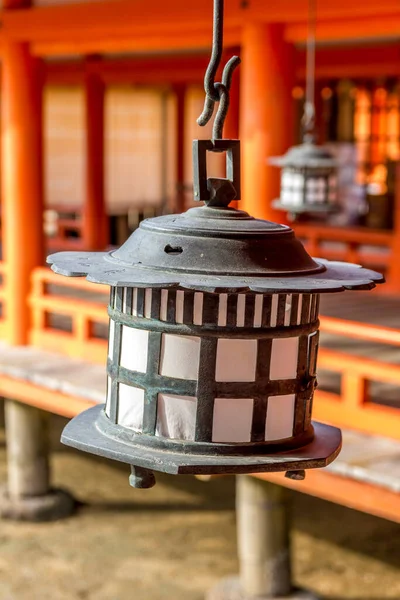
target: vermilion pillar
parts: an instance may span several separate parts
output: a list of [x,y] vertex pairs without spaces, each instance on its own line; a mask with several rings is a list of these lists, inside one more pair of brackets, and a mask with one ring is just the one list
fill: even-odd
[[108,243],[108,231],[104,192],[104,85],[95,61],[88,59],[86,67],[85,92],[86,126],[86,193],[83,206],[83,237],[85,249],[92,250],[104,250]]
[[176,101],[176,183],[176,198],[175,209],[178,214],[185,210],[185,191],[184,187],[185,181],[185,127],[185,109],[186,85],[182,84],[178,84],[174,86],[174,90]]
[[30,277],[34,268],[43,264],[44,260],[43,235],[43,213],[41,139],[42,134],[41,81],[38,61],[31,56],[28,44],[5,41],[2,48],[2,71],[3,75],[2,104],[2,212],[4,255],[6,267],[5,290],[6,288],[5,313],[7,325],[7,337],[10,343],[18,345],[27,343],[30,317],[27,301],[30,289]]
[[242,207],[255,216],[282,222],[285,214],[274,210],[271,205],[272,200],[279,196],[279,169],[267,165],[267,157],[283,154],[293,142],[293,126],[291,92],[294,76],[293,48],[284,41],[284,29],[282,25],[251,23],[244,26],[242,40],[241,92],[240,107],[240,123],[242,146]]

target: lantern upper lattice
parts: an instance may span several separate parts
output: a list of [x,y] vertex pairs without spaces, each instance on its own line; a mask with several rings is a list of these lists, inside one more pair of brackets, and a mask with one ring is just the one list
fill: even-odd
[[282,470],[290,471],[327,465],[337,454],[340,447],[340,431],[311,421],[313,396],[316,380],[319,294],[350,289],[369,289],[382,280],[381,275],[354,265],[312,259],[289,227],[255,219],[244,212],[230,208],[205,206],[180,214],[145,220],[120,249],[107,253],[64,252],[49,257],[54,271],[69,276],[86,276],[90,281],[111,285],[108,371],[107,405],[91,409],[71,422],[64,433],[65,443],[146,469],[178,473],[248,472]]
[[310,212],[308,213],[328,212],[337,210],[338,198],[338,181],[337,172],[338,166],[336,160],[326,147],[316,145],[311,141],[307,141],[300,145],[293,147],[283,156],[270,159],[269,163],[281,167],[281,181],[280,198],[274,202],[274,206],[292,213]]

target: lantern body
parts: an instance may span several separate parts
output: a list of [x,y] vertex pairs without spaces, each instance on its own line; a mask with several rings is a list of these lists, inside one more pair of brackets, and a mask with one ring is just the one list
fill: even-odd
[[317,146],[310,142],[291,148],[284,157],[270,158],[270,164],[282,167],[280,198],[274,201],[274,206],[294,213],[299,212],[329,212],[337,209],[338,201],[338,188],[337,165],[329,150],[323,147]]
[[[298,447],[312,439],[311,408],[315,380],[318,342],[318,316],[319,294],[214,294],[187,290],[116,287],[111,292],[107,400],[105,410],[107,416],[114,424],[154,438],[153,444],[157,445],[159,438],[180,442],[192,442],[194,450],[202,445],[231,445],[234,450],[236,445],[254,444],[253,448]],[[208,446],[210,452],[219,450]]]
[[[170,215],[144,221],[120,248],[111,252],[65,252],[48,257],[54,271],[69,276],[86,276],[95,283],[109,284],[111,290],[109,312],[110,318],[106,404],[88,410],[71,421],[64,430],[62,441],[76,448],[132,465],[131,486],[148,487],[154,484],[153,470],[176,474],[246,473],[284,471],[300,479],[304,469],[327,466],[337,455],[341,446],[341,435],[338,429],[312,421],[312,405],[316,378],[318,343],[318,310],[320,293],[350,289],[370,289],[383,280],[381,275],[357,266],[311,258],[289,227],[255,219],[246,213],[226,206],[215,205],[192,209],[181,215]],[[228,202],[232,192],[232,181],[217,180],[217,189]],[[195,178],[201,183],[205,177],[204,170]],[[319,192],[314,194],[313,201],[320,202]],[[205,193],[203,185],[199,185],[198,195]]]

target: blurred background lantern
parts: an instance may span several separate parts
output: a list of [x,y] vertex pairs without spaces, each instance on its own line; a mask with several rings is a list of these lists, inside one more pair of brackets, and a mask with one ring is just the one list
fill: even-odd
[[316,0],[309,0],[309,29],[307,43],[306,93],[302,123],[304,135],[302,144],[290,148],[284,156],[269,158],[268,163],[282,168],[280,198],[274,201],[273,206],[288,213],[290,219],[295,220],[299,214],[315,215],[321,215],[338,210],[338,164],[334,156],[328,148],[316,144],[315,116],[315,59],[316,41],[315,37],[316,19]]
[[[383,277],[359,266],[312,259],[289,227],[253,218],[245,212],[228,206],[232,201],[240,199],[240,141],[221,139],[229,101],[231,76],[240,59],[234,57],[226,64],[221,84],[214,81],[222,53],[223,1],[215,0],[214,50],[205,81],[206,103],[198,124],[204,125],[211,119],[216,101],[220,104],[214,121],[213,140],[194,141],[194,198],[206,204],[183,213],[145,220],[122,246],[112,253],[64,252],[48,257],[54,271],[67,276],[87,276],[90,281],[111,286],[107,400],[105,407],[94,407],[72,420],[63,432],[63,443],[132,465],[131,486],[150,487],[155,483],[153,471],[199,474],[286,471],[289,477],[303,479],[305,469],[325,466],[340,453],[341,435],[338,429],[311,421],[313,395],[316,383],[320,293],[373,288]],[[207,152],[226,152],[226,179],[207,178]]]
[[329,150],[322,146],[315,145],[311,139],[302,144],[291,148],[284,156],[271,159],[270,163],[282,168],[280,198],[274,202],[274,206],[293,214],[302,213],[324,213],[336,211],[337,205],[337,162]]

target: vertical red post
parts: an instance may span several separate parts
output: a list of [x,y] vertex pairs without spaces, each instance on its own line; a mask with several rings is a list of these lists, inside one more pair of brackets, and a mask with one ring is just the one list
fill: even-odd
[[284,153],[293,142],[293,110],[291,96],[294,73],[293,47],[284,41],[284,25],[249,23],[243,27],[242,44],[241,87],[240,110],[240,124],[242,144],[242,207],[255,216],[280,222],[284,221],[284,213],[274,210],[271,205],[272,201],[279,196],[279,169],[268,165],[267,161],[269,157]]
[[5,41],[2,48],[2,162],[2,209],[4,256],[6,267],[5,287],[6,291],[5,308],[8,342],[17,345],[27,343],[30,324],[30,314],[27,300],[30,292],[30,280],[33,269],[43,264],[44,258],[43,228],[42,141],[41,81],[39,63],[32,57],[27,43]]
[[400,164],[398,163],[396,167],[395,186],[394,226],[393,232],[392,245],[390,249],[391,254],[390,255],[387,277],[387,282],[386,291],[398,293],[400,290],[400,259],[399,261],[400,253]]
[[175,209],[178,214],[185,210],[185,189],[184,191],[185,177],[184,169],[185,163],[185,112],[186,84],[177,84],[174,86],[174,90],[176,101],[176,187],[176,196]]
[[87,58],[86,66],[85,93],[86,125],[86,193],[83,208],[83,237],[85,249],[92,250],[104,250],[108,243],[108,222],[105,205],[104,182],[104,84],[96,67],[96,60]]

